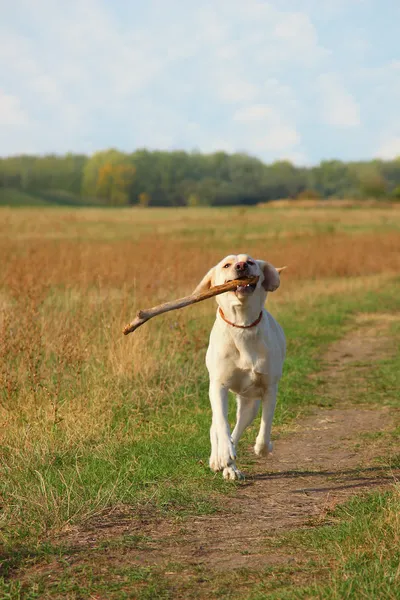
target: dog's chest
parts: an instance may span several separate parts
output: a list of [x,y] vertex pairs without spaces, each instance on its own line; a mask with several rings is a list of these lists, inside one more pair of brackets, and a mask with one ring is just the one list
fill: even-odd
[[247,331],[245,335],[238,335],[233,341],[238,355],[236,363],[238,368],[243,371],[256,378],[258,374],[262,374],[267,375],[269,370],[269,350],[266,341],[263,337],[255,334],[249,336]]
[[236,369],[232,375],[230,389],[234,392],[240,394],[245,397],[258,397],[262,396],[268,387],[268,378],[267,374],[258,372],[254,370],[246,370]]
[[234,371],[232,374],[232,389],[238,393],[255,393],[258,395],[268,387],[269,363],[269,351],[266,342],[261,338],[257,336],[240,336],[235,341],[236,350],[238,354],[235,362]]

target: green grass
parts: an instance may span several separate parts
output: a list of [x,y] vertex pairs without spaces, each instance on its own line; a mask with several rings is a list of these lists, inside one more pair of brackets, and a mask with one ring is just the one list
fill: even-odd
[[[110,380],[110,417],[101,435],[90,436],[78,445],[71,444],[61,422],[53,427],[45,446],[42,439],[31,438],[32,449],[28,454],[2,447],[3,474],[0,483],[0,491],[5,503],[13,505],[14,520],[3,525],[2,534],[5,540],[29,539],[67,523],[77,522],[116,503],[139,505],[148,501],[155,509],[191,514],[214,510],[218,505],[218,493],[232,493],[233,488],[208,471],[210,410],[207,390],[208,382],[205,367],[193,371],[193,349],[190,345],[174,354],[174,371],[154,374],[152,379],[115,378]],[[318,380],[310,380],[308,376],[319,370],[320,360],[328,344],[340,336],[350,317],[356,311],[395,310],[399,304],[393,285],[377,293],[359,294],[351,298],[342,297],[320,301],[307,311],[304,305],[279,309],[279,320],[283,324],[288,340],[288,351],[275,419],[275,426],[286,423],[313,405],[329,405],[331,401],[320,396]],[[90,403],[96,401],[90,386],[91,380],[102,377],[101,365],[88,361],[81,369],[82,378],[73,379],[74,370],[68,375],[68,366],[64,367],[65,388],[60,389],[60,401],[67,410],[70,396],[81,394]],[[382,363],[378,369],[389,370],[383,381],[374,373],[375,383],[384,403],[394,400],[395,383],[390,383],[395,374],[390,363]],[[156,403],[138,402],[144,386],[149,397],[157,396]],[[203,365],[204,355],[203,351],[194,354],[196,363]],[[255,436],[255,426],[246,433],[245,442]],[[85,371],[93,369],[93,375],[85,386]],[[230,416],[233,423],[235,408],[232,401]],[[180,376],[177,382],[176,366],[180,369]]]
[[298,532],[280,540],[281,544],[289,544],[298,555],[311,552],[314,556],[305,568],[311,578],[316,573],[322,574],[317,583],[284,590],[273,593],[271,589],[266,593],[262,591],[246,595],[246,600],[263,600],[269,598],[276,600],[316,598],[327,600],[339,600],[345,598],[363,598],[398,599],[400,595],[400,575],[399,571],[400,559],[400,488],[398,487],[392,492],[374,493],[361,497],[355,497],[341,506],[327,516],[327,524],[304,532]]
[[[42,573],[23,584],[19,581],[0,580],[2,598],[20,599],[49,598],[91,598],[97,594],[109,598],[193,598],[204,597],[252,600],[292,600],[314,598],[329,600],[340,600],[344,598],[379,598],[383,600],[399,599],[400,529],[400,491],[398,487],[394,492],[374,493],[354,498],[327,514],[323,525],[273,538],[266,542],[266,552],[271,553],[282,547],[296,558],[290,566],[278,566],[255,570],[243,568],[216,572],[201,566],[188,570],[188,566],[172,561],[164,567],[149,567],[130,564],[135,548],[142,548],[148,541],[137,535],[114,539],[112,544],[100,544],[94,549],[58,548],[49,547],[36,556],[24,557],[25,562],[32,565],[40,559],[43,569]],[[54,558],[58,559],[57,572],[51,570]],[[127,550],[131,551],[125,560],[124,555]]]
[[[34,442],[27,461],[26,452],[12,454],[10,448],[2,447],[2,474],[0,490],[4,505],[13,505],[9,521],[2,524],[5,566],[41,561],[45,555],[60,551],[43,548],[40,541],[44,534],[107,512],[113,506],[139,507],[145,505],[150,510],[183,517],[219,510],[222,494],[234,494],[236,487],[211,474],[207,466],[209,447],[208,433],[210,417],[205,366],[192,372],[193,357],[202,365],[205,349],[196,352],[190,344],[174,354],[175,365],[179,365],[181,376],[177,386],[176,373],[161,372],[145,382],[149,393],[157,396],[156,404],[138,403],[136,395],[142,393],[142,381],[129,378],[115,378],[114,389],[110,389],[111,417],[102,434],[82,441],[79,445],[71,445],[61,425],[55,425],[46,449]],[[278,317],[284,328],[289,342],[288,353],[275,420],[276,426],[285,424],[313,405],[330,405],[331,399],[320,397],[318,380],[310,380],[309,375],[318,372],[321,358],[330,342],[339,338],[351,325],[351,317],[358,312],[394,312],[400,308],[397,292],[398,280],[377,291],[358,292],[350,296],[342,295],[289,306],[277,306]],[[42,581],[22,588],[17,581],[3,581],[1,590],[4,598],[29,598],[58,596],[86,598],[106,586],[108,597],[124,598],[124,588],[140,580],[143,585],[137,598],[174,597],[170,583],[156,570],[140,575],[131,567],[101,583],[89,567],[80,577],[85,583],[77,584],[77,574],[66,569],[65,577],[53,584]],[[389,557],[383,566],[368,552],[355,558],[350,550],[345,563],[334,562],[335,568],[331,584],[287,590],[275,596],[266,595],[262,588],[247,597],[252,600],[269,597],[284,598],[310,597],[339,598],[353,589],[360,594],[376,590],[373,585],[392,585],[394,558]],[[376,504],[382,502],[382,510],[393,501],[394,496],[378,494],[366,500],[354,500],[349,510],[359,512],[346,521],[348,508],[338,509],[335,524],[299,538],[302,547],[310,549],[320,546],[322,559],[331,560],[330,548],[344,533],[353,540],[355,553],[362,537],[373,535],[374,527],[365,528],[366,519],[379,519]],[[370,375],[368,397],[361,392],[358,400],[394,404],[399,386],[399,356],[394,355],[378,363]],[[84,377],[71,385],[70,392],[87,394],[90,403],[90,389],[84,390]],[[256,591],[258,578],[250,573],[241,577]],[[243,445],[254,439],[254,427],[244,435]],[[398,325],[393,325],[392,334],[395,341],[400,339]],[[101,366],[88,362],[85,368],[97,369],[100,377]],[[291,580],[284,570],[281,581]],[[317,560],[314,571],[319,572],[321,565]],[[231,421],[235,415],[232,402]],[[224,589],[232,591],[227,581]]]
[[[173,239],[192,245],[195,250],[208,245],[228,251],[250,248],[257,241],[264,242],[267,249],[272,243],[303,239],[307,241],[314,236],[323,236],[328,239],[335,234],[359,234],[400,232],[400,210],[396,208],[374,208],[350,210],[332,207],[324,209],[316,208],[254,207],[192,208],[152,208],[144,209],[134,206],[116,208],[106,207],[94,199],[77,197],[71,194],[56,191],[25,192],[11,188],[0,188],[0,207],[32,206],[32,215],[38,214],[34,207],[40,206],[47,209],[40,211],[44,226],[40,233],[44,236],[51,234],[55,224],[69,229],[69,221],[64,222],[59,216],[67,217],[76,226],[83,227],[81,219],[89,230],[80,232],[88,239],[109,239],[104,237],[105,232],[114,239],[129,239],[155,234],[160,236],[173,235]],[[76,212],[75,207],[92,208]],[[21,226],[19,219],[15,219],[15,226]],[[10,223],[12,233],[14,224]],[[27,212],[26,217],[32,216]]]

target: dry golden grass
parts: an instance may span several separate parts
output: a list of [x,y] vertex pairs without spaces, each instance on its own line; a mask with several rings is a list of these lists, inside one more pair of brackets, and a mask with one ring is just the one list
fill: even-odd
[[[256,234],[251,234],[251,222],[247,227],[250,232],[233,239],[231,235],[226,233],[222,223],[218,234],[209,239],[206,231],[194,229],[190,234],[183,236],[173,230],[168,234],[150,234],[145,230],[141,233],[136,232],[134,239],[119,238],[117,226],[112,240],[96,239],[47,239],[35,234],[23,239],[3,235],[0,239],[0,250],[2,274],[2,287],[11,290],[12,294],[34,289],[56,286],[72,287],[82,292],[91,286],[107,290],[114,287],[122,295],[124,289],[144,297],[151,297],[193,287],[208,268],[228,253],[245,251],[259,258],[265,258],[277,265],[287,264],[290,269],[290,279],[308,279],[326,277],[349,277],[389,272],[395,273],[400,271],[400,233],[389,226],[381,232],[366,231],[357,233],[332,230],[322,231],[318,228],[312,233],[285,235],[295,226],[297,217],[296,213],[286,229],[271,233],[268,224]],[[113,229],[113,220],[108,226]]]
[[[159,436],[160,420],[145,417],[149,409],[152,415],[162,414],[166,400],[178,416],[186,398],[193,398],[199,378],[198,362],[202,360],[215,303],[209,303],[160,317],[125,339],[121,329],[139,309],[189,293],[208,269],[228,253],[242,250],[280,266],[288,265],[281,290],[269,299],[278,312],[299,302],[308,305],[324,295],[379,288],[382,283],[400,272],[400,217],[390,209],[343,211],[335,209],[302,211],[296,208],[288,210],[233,209],[228,211],[174,210],[1,210],[0,223],[0,443],[2,447],[1,469],[5,478],[17,478],[17,474],[37,473],[40,501],[50,514],[56,502],[41,479],[41,465],[53,465],[72,454],[76,457],[90,448],[116,468],[112,454],[117,444]],[[8,498],[3,519],[21,524],[28,475],[21,475],[11,493],[15,502]],[[179,392],[179,402],[172,401]]]
[[[89,360],[105,365],[105,376],[116,377],[126,374],[147,376],[163,364],[168,370],[168,361],[160,363],[161,341],[167,339],[170,350],[187,338],[186,322],[196,314],[211,314],[211,304],[174,314],[144,328],[139,336],[131,336],[128,344],[120,335],[121,328],[134,314],[137,308],[177,297],[191,291],[206,271],[226,253],[242,250],[281,266],[288,265],[281,291],[270,300],[285,303],[359,286],[379,285],[380,279],[400,272],[400,232],[393,226],[391,209],[346,211],[320,210],[304,214],[297,209],[281,211],[271,221],[269,214],[258,210],[206,211],[133,211],[83,210],[69,211],[4,209],[0,242],[0,302],[3,411],[9,411],[10,403],[18,402],[26,415],[43,403],[47,406],[45,418],[57,421],[60,408],[54,400],[66,378],[77,379],[77,374]],[[367,230],[347,233],[329,227],[336,221],[354,229],[362,223]],[[213,224],[218,234],[203,242],[208,230],[203,220]],[[313,223],[317,218],[319,223],[313,234],[304,234],[306,223]],[[226,229],[233,218],[237,220],[235,241]],[[81,233],[74,239],[64,233],[73,227]],[[86,399],[75,400],[82,411],[87,410]],[[370,231],[370,227],[387,225],[383,232]],[[126,224],[133,233],[133,239],[126,239]],[[98,401],[95,406],[102,413],[105,407]],[[150,223],[156,234],[149,234]],[[263,228],[260,217],[267,219]]]
[[363,200],[349,199],[310,199],[312,198],[296,199],[285,198],[278,200],[274,200],[267,203],[262,203],[258,206],[266,208],[318,208],[322,210],[327,208],[342,209],[352,208],[356,209],[377,208],[375,209],[389,208],[395,210],[400,208],[400,204],[386,200],[382,201],[374,199]]

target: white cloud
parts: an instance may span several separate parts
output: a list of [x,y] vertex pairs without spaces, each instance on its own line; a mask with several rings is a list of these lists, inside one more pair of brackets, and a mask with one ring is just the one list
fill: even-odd
[[28,124],[29,120],[24,110],[22,109],[20,99],[15,96],[6,94],[0,90],[0,126],[18,126],[20,127]]
[[302,140],[299,132],[288,116],[283,114],[277,107],[266,104],[250,104],[236,110],[233,115],[233,121],[238,124],[235,133],[242,147],[251,147],[252,151],[262,156],[267,157],[270,155],[280,157],[282,153],[290,152],[297,148]]
[[347,90],[337,75],[332,73],[328,74],[319,75],[317,84],[320,95],[322,106],[322,116],[327,124],[339,127],[354,127],[360,125],[360,108],[354,97]]
[[239,103],[252,100],[257,97],[259,91],[256,85],[253,84],[234,73],[226,73],[216,74],[216,79],[217,79],[215,87],[217,98],[224,103]]
[[252,140],[252,147],[261,153],[281,153],[291,149],[300,143],[300,136],[297,130],[289,125],[275,125],[270,128],[266,128],[263,136]]
[[274,118],[277,112],[271,107],[267,105],[259,104],[247,106],[239,109],[234,113],[233,120],[246,123],[246,122],[261,121],[266,119],[269,120]]
[[378,149],[376,156],[385,160],[392,160],[396,158],[400,157],[400,135],[396,136],[389,137],[381,143]]
[[349,10],[355,6],[364,4],[365,5],[374,0],[291,0],[285,0],[285,5],[288,10],[297,10],[299,9],[309,14],[317,15],[320,20],[328,21],[330,26],[333,19],[341,17]]
[[306,14],[302,13],[282,13],[280,18],[273,30],[273,33],[276,38],[284,41],[285,42],[293,42],[296,44],[301,44],[307,46],[318,46],[317,36],[315,28]]

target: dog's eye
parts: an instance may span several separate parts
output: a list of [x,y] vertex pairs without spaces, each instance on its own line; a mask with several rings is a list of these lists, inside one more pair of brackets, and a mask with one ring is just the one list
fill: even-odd
[[248,265],[254,265],[255,263],[253,261],[249,260],[247,262]]
[[225,268],[229,268],[231,265],[231,263],[227,263],[222,267]]

